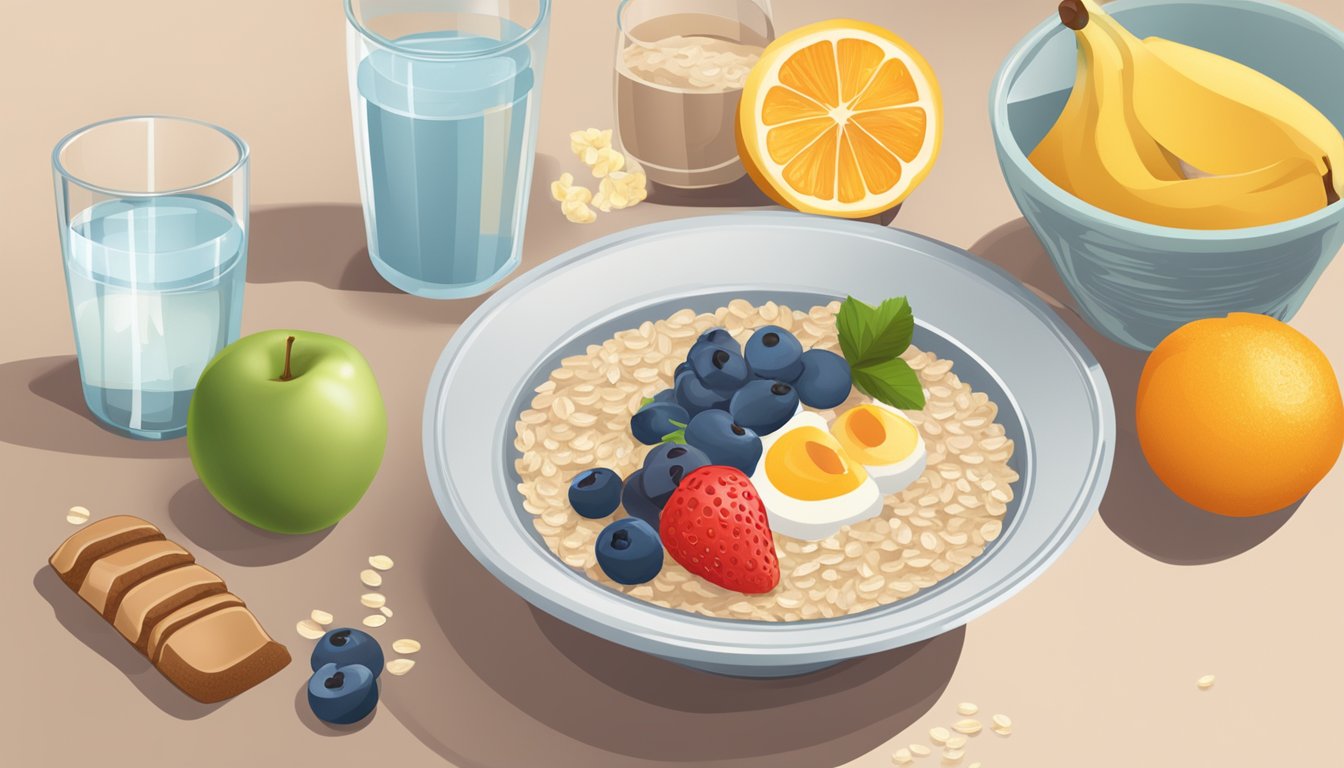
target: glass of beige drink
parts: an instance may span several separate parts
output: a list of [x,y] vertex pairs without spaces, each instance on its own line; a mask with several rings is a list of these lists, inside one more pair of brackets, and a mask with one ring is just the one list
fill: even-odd
[[622,151],[639,162],[653,183],[684,189],[708,188],[728,184],[742,177],[745,172],[738,158],[735,136],[736,111],[746,76],[774,35],[769,0],[623,0],[617,11],[616,93],[617,137]]

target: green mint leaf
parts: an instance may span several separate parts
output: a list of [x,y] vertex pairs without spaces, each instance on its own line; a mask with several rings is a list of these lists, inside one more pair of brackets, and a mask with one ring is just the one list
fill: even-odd
[[913,313],[905,297],[897,297],[886,300],[875,308],[851,296],[843,302],[837,316],[838,333],[843,355],[853,368],[886,362],[899,356],[909,345],[912,337],[914,325]]
[[871,318],[873,341],[869,349],[867,358],[863,362],[883,362],[899,356],[909,345],[913,336],[914,322],[912,309],[905,297],[896,297],[882,301]]
[[905,410],[922,410],[925,406],[925,397],[916,372],[901,358],[894,358],[886,361],[852,368],[852,374],[855,385],[860,391],[877,400],[893,407]]
[[[661,438],[661,443],[673,443],[685,445],[687,442],[685,436],[685,429],[684,428],[668,433]],[[669,422],[675,424],[677,422]]]
[[873,309],[850,295],[841,305],[836,318],[838,336],[843,355],[853,366],[861,357],[866,345],[864,337],[869,326],[867,319]]
[[641,399],[639,408],[641,409],[656,401],[651,397],[646,397]]

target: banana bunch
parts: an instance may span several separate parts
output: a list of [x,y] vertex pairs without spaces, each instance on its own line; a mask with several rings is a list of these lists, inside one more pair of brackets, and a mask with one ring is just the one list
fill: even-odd
[[1196,229],[1231,229],[1281,222],[1316,211],[1344,195],[1344,137],[1324,115],[1287,87],[1249,67],[1206,51],[1156,37],[1139,40],[1090,0],[1064,0],[1059,7],[1061,22],[1076,33],[1079,50],[1076,83],[1059,119],[1028,158],[1043,175],[1078,198],[1118,215],[1162,226]]

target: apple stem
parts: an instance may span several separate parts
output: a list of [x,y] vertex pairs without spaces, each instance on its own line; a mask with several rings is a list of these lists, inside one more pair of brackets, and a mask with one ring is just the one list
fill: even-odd
[[295,336],[289,336],[286,341],[285,357],[284,362],[284,369],[278,380],[281,381],[290,381],[293,377],[291,370],[291,362],[292,350],[295,340]]

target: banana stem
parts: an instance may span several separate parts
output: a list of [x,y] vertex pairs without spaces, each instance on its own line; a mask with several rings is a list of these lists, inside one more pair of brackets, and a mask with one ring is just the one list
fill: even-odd
[[1065,27],[1075,31],[1083,29],[1089,21],[1089,12],[1080,0],[1062,0],[1058,7],[1058,11],[1061,22]]

